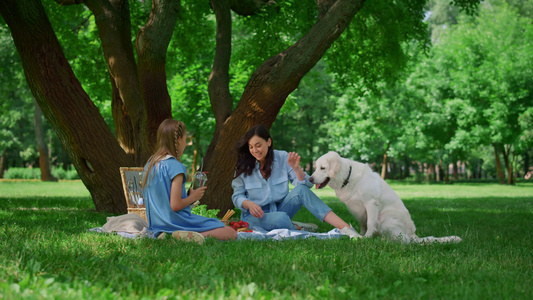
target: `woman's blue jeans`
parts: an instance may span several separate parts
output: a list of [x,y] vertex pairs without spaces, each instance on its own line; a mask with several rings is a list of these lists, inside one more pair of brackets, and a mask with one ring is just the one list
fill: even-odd
[[243,212],[241,218],[244,221],[249,223],[250,229],[257,226],[269,231],[275,229],[279,229],[283,228],[295,230],[297,228],[292,224],[291,220],[300,208],[304,206],[308,209],[310,213],[320,220],[323,221],[326,215],[332,210],[305,185],[298,185],[280,202],[276,203],[276,211],[266,211],[263,207],[264,213],[263,218],[257,218],[253,216],[248,212]]

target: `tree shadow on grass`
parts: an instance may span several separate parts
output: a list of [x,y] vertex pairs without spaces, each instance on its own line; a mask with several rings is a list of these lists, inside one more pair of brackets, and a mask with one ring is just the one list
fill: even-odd
[[106,219],[106,213],[95,212],[94,205],[89,197],[46,197],[36,198],[32,197],[18,198],[0,198],[0,225],[7,227],[15,225],[19,228],[33,231],[40,230],[51,230],[60,231],[71,234],[78,232],[88,230],[83,226],[92,225],[102,226]]

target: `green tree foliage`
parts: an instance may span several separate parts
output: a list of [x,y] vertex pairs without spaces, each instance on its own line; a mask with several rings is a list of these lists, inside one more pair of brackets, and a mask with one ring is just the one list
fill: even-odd
[[476,16],[460,16],[458,24],[451,27],[442,35],[428,57],[420,60],[405,84],[405,91],[416,91],[410,95],[421,99],[420,114],[415,122],[418,133],[417,138],[417,149],[437,149],[437,159],[444,159],[444,163],[454,163],[459,160],[472,160],[472,153],[477,153],[481,145],[494,146],[502,152],[508,173],[513,173],[513,155],[521,154],[531,147],[531,142],[523,136],[529,133],[527,122],[519,122],[527,119],[529,109],[532,105],[531,76],[533,61],[531,47],[531,19],[520,17],[515,10],[505,4],[496,7],[490,3],[485,3]]
[[18,55],[12,45],[12,40],[6,27],[0,24],[0,158],[0,178],[4,170],[9,166],[17,166],[27,164],[32,165],[35,159],[38,155],[35,145],[35,138],[33,128],[33,104],[30,92],[24,80],[24,76]]
[[[8,167],[25,166],[38,166],[39,154],[36,147],[33,120],[34,109],[33,98],[25,79],[24,71],[7,27],[1,19],[0,24],[0,79],[0,155],[3,159],[0,168],[0,177],[3,169]],[[103,73],[94,72],[95,59],[98,55],[99,44],[94,43],[95,36],[80,40],[79,35],[90,35],[86,20],[80,19],[86,11],[70,7],[63,11],[56,9],[57,5],[54,1],[42,1],[49,13],[50,18],[57,31],[59,38],[67,45],[65,49],[70,61],[76,72],[80,74],[79,79],[86,81],[84,85],[101,108],[102,115],[106,116],[112,127],[112,119],[109,111],[105,112],[105,107],[110,105],[102,95],[109,92],[105,74],[107,70],[104,64]],[[48,122],[43,120],[44,128],[52,162],[58,167],[66,167],[70,165],[70,161],[55,133]]]
[[304,77],[298,89],[293,93],[289,97],[273,125],[271,132],[275,143],[275,147],[279,149],[285,149],[289,151],[297,151],[302,158],[302,166],[309,172],[313,171],[313,162],[318,157],[329,150],[328,130],[323,125],[334,117],[333,113],[337,103],[337,99],[341,94],[341,90],[335,82],[333,76],[326,72],[326,67],[324,63],[319,63],[315,68]]
[[374,90],[378,89],[377,84],[384,81],[391,83],[398,79],[408,60],[409,56],[403,45],[408,42],[415,44],[421,49],[425,49],[429,44],[427,25],[424,21],[424,12],[425,0],[401,1],[393,2],[385,0],[373,0],[365,2],[364,8],[354,19],[345,33],[332,48],[332,51],[327,54],[326,59],[328,65],[343,85],[357,84]]
[[526,118],[529,109],[533,104],[533,95],[531,88],[533,80],[533,26],[530,19],[522,17],[506,4],[496,8],[488,4],[483,6],[476,18],[465,17],[461,23],[453,28],[434,49],[433,63],[449,83],[450,95],[444,99],[450,107],[456,111],[458,128],[451,142],[446,146],[450,149],[459,149],[467,145],[477,144],[494,145],[501,147],[508,170],[512,173],[512,164],[507,160],[512,159],[512,153],[515,149],[523,153],[524,147],[530,147],[532,143],[524,145],[520,137],[528,130],[529,125],[521,124],[519,120]]
[[[369,89],[364,85],[348,91],[338,100],[333,119],[325,125],[329,132],[328,138],[333,149],[348,157],[379,165],[386,153],[398,163],[407,158],[432,166],[440,166],[442,172],[447,173],[447,165],[468,160],[471,170],[479,169],[484,159],[488,168],[493,168],[494,154],[487,156],[483,147],[497,145],[509,173],[513,173],[513,163],[518,155],[525,153],[531,148],[531,108],[533,104],[531,87],[533,78],[532,74],[531,19],[520,16],[514,8],[499,2],[485,3],[477,14],[473,16],[462,14],[440,1],[435,1],[428,21],[434,33],[435,46],[425,56],[420,47],[404,44],[404,53],[413,53],[401,80],[394,82],[380,81],[375,89]],[[443,30],[435,33],[436,27]]]
[[457,23],[457,19],[461,11],[457,6],[451,6],[447,0],[433,0],[428,3],[428,10],[426,13],[427,21],[431,35],[431,41],[433,45],[438,42],[442,33],[446,32],[449,28]]

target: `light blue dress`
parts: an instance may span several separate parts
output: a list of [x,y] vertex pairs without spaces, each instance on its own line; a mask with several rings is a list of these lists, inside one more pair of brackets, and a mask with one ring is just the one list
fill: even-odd
[[[190,205],[175,213],[170,206],[170,196],[172,180],[175,176],[183,173],[184,177],[181,194],[183,199],[187,197],[185,185],[186,179],[186,167],[180,162],[173,157],[167,155],[167,158],[159,162],[151,171],[148,178],[147,185],[144,189],[143,193],[146,205],[146,212],[150,230],[157,236],[162,232],[171,233],[175,231],[190,231],[201,232],[223,227],[223,223],[217,219],[200,216],[192,213]],[[145,167],[145,173],[147,168],[148,164]]]

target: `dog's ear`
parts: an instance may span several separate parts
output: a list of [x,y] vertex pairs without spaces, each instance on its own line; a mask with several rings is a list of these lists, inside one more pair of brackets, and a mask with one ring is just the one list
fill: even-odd
[[337,153],[330,153],[333,154],[337,154],[335,155],[330,155],[330,157],[328,159],[328,173],[329,177],[333,178],[339,171],[341,166],[340,157]]

